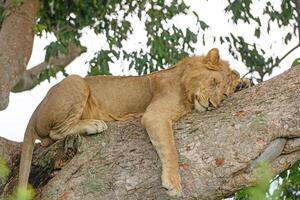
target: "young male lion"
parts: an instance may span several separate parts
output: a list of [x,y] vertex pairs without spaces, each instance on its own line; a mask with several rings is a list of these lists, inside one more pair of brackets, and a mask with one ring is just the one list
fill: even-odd
[[105,121],[124,120],[142,115],[142,121],[162,163],[162,186],[168,189],[168,194],[179,196],[182,192],[181,183],[178,166],[178,155],[173,137],[172,124],[174,122],[194,108],[202,111],[217,108],[224,99],[233,93],[241,81],[239,74],[229,68],[229,64],[225,61],[219,59],[218,49],[211,49],[206,56],[191,57],[183,59],[171,68],[143,76],[133,77],[94,76],[82,78],[72,74],[50,89],[47,95],[36,109],[31,118],[26,130],[22,150],[19,179],[19,185],[25,187],[27,184],[35,139],[40,139],[44,144],[64,138],[69,135],[80,134],[93,134],[101,132],[107,128]]

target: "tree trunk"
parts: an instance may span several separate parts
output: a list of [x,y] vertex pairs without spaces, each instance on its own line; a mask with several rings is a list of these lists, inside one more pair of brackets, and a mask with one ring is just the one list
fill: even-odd
[[[185,116],[173,126],[175,134],[176,145],[180,155],[180,170],[184,195],[181,199],[218,199],[227,196],[244,187],[252,185],[256,182],[252,172],[259,161],[270,161],[274,174],[283,171],[300,158],[300,65],[277,77],[258,85],[235,94],[227,99],[219,109],[203,113],[194,112]],[[169,199],[161,185],[160,177],[161,167],[158,157],[143,127],[138,119],[129,121],[110,123],[108,130],[101,134],[86,137],[82,140],[74,140],[76,145],[81,141],[80,152],[75,154],[69,149],[64,149],[64,141],[59,141],[47,148],[36,146],[30,181],[37,190],[37,199],[50,200],[81,199]],[[16,164],[11,166],[13,170],[2,193],[7,195],[16,182],[17,161]]]
[[19,80],[19,79],[25,70],[31,55],[33,43],[34,36],[34,32],[33,28],[35,23],[35,17],[39,9],[39,0],[24,0],[23,4],[15,8],[12,5],[12,0],[7,0],[5,4],[6,9],[8,9],[9,15],[5,17],[1,27],[0,34],[0,78],[0,111],[4,109],[8,106],[9,98],[9,94],[11,90]]

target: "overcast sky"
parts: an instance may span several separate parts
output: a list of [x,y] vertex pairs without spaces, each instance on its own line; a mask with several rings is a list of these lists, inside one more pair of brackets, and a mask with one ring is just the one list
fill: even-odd
[[[202,44],[197,45],[197,50],[196,54],[200,55],[205,53],[211,48],[216,47],[220,48],[221,58],[230,61],[231,66],[242,74],[246,73],[246,69],[243,64],[232,59],[226,49],[220,47],[218,43],[213,43],[212,36],[225,36],[232,32],[239,34],[248,39],[253,41],[255,39],[253,35],[253,27],[245,24],[240,24],[236,26],[228,22],[229,16],[223,12],[228,1],[219,1],[189,0],[188,2],[199,15],[201,20],[205,21],[211,28],[206,32],[207,40],[205,48]],[[22,141],[25,129],[32,113],[36,107],[46,94],[50,87],[60,81],[64,77],[59,73],[56,79],[52,78],[50,83],[45,81],[30,91],[23,92],[17,94],[11,93],[9,107],[5,110],[0,112],[0,136],[16,141]],[[88,48],[88,52],[84,54],[71,63],[66,69],[68,74],[77,74],[85,76],[88,70],[88,65],[85,63],[93,57],[94,53],[101,49],[105,44],[101,38],[95,35],[87,29],[85,29],[82,44]],[[292,41],[287,48],[283,43],[284,29],[274,28],[269,35],[263,33],[261,38],[258,43],[265,47],[272,45],[272,54],[280,57],[297,44],[297,40]],[[32,56],[28,66],[30,68],[43,61],[45,55],[44,48],[47,44],[53,40],[53,36],[49,35],[41,38],[35,38]],[[130,49],[134,49],[138,47],[147,39],[142,28],[143,24],[135,19],[134,24],[135,29],[134,34],[129,40],[126,48]],[[297,50],[288,56],[281,64],[281,68],[275,70],[272,77],[284,71],[290,66],[294,59],[300,57],[300,49]],[[176,18],[175,22],[183,28],[195,28],[195,20],[192,16],[181,16]],[[111,70],[114,75],[123,75],[134,74],[134,72],[128,72],[127,67],[125,62],[120,61],[113,66]],[[259,13],[263,7],[259,6],[265,1],[259,1],[252,9]],[[272,0],[278,4],[281,2]],[[201,35],[199,35],[199,41],[201,41]],[[264,19],[262,23],[267,23]]]

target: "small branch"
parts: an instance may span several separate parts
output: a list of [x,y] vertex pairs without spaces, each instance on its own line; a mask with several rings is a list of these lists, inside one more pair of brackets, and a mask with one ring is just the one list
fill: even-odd
[[291,53],[295,50],[300,47],[300,41],[295,47],[290,50],[281,58],[270,67],[272,68],[279,65],[279,63],[283,60]]
[[34,88],[39,82],[38,78],[40,74],[43,70],[47,69],[49,65],[52,65],[54,70],[58,69],[60,66],[67,67],[73,60],[79,56],[84,52],[86,52],[86,48],[84,47],[77,47],[73,44],[70,43],[68,49],[68,53],[59,55],[57,57],[51,58],[49,62],[43,62],[28,70],[24,72],[19,81],[14,87],[11,91],[14,92],[22,92]]

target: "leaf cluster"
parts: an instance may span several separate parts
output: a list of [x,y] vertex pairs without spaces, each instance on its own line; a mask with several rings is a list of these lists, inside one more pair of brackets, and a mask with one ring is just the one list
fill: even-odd
[[[37,35],[41,35],[45,32],[50,32],[55,34],[57,40],[46,47],[46,55],[45,60],[48,62],[50,57],[55,56],[61,53],[66,53],[69,41],[80,46],[80,39],[82,35],[82,29],[88,27],[97,34],[102,36],[107,43],[89,62],[90,66],[89,75],[110,74],[109,67],[115,61],[121,59],[128,61],[130,68],[134,68],[139,74],[143,74],[155,71],[163,68],[172,64],[179,59],[189,54],[193,53],[195,49],[193,45],[197,42],[197,35],[200,30],[209,28],[207,24],[199,19],[198,15],[194,11],[193,13],[197,20],[197,28],[196,32],[189,29],[183,30],[172,24],[172,20],[179,15],[186,15],[190,8],[185,4],[183,0],[175,0],[171,1],[159,0],[152,1],[144,0],[137,1],[127,0],[73,0],[65,1],[43,0],[41,9],[35,29]],[[132,51],[126,50],[124,44],[133,32],[133,19],[138,19],[144,24],[144,28],[147,36],[146,47],[141,47]]]
[[256,169],[254,173],[257,179],[257,183],[254,187],[250,187],[242,190],[236,193],[234,199],[237,200],[279,200],[283,199],[290,200],[300,199],[300,162],[298,161],[289,168],[273,178],[272,179],[271,168],[268,163],[263,163]]
[[[32,200],[34,197],[34,192],[32,188],[27,189],[23,188],[17,188],[12,195],[5,197],[5,199],[3,200]],[[10,171],[5,161],[1,156],[0,159],[0,182],[5,180],[10,173]]]
[[[252,26],[255,26],[253,34],[256,38],[260,38],[263,31],[270,35],[272,34],[271,27],[277,25],[277,28],[281,29],[285,28],[285,35],[282,39],[285,45],[289,44],[294,36],[297,36],[299,30],[298,29],[297,13],[295,9],[295,2],[288,0],[282,0],[279,7],[275,7],[274,2],[276,1],[266,1],[262,13],[254,15],[252,7],[255,1],[249,0],[228,0],[228,5],[225,9],[225,11],[231,14],[231,19],[235,24],[242,23],[246,23]],[[281,58],[278,56],[269,56],[265,53],[268,52],[270,47],[262,49],[262,47],[258,48],[257,41],[250,42],[241,36],[236,35],[233,33],[229,36],[223,37],[225,36],[220,37],[220,42],[228,44],[228,49],[235,59],[240,60],[245,63],[245,64],[249,70],[249,74],[258,73],[258,77],[253,77],[259,82],[264,80],[265,75],[270,75],[275,67],[278,67],[280,62],[290,53],[288,53]],[[262,18],[266,18],[267,22],[267,26],[262,25]]]

